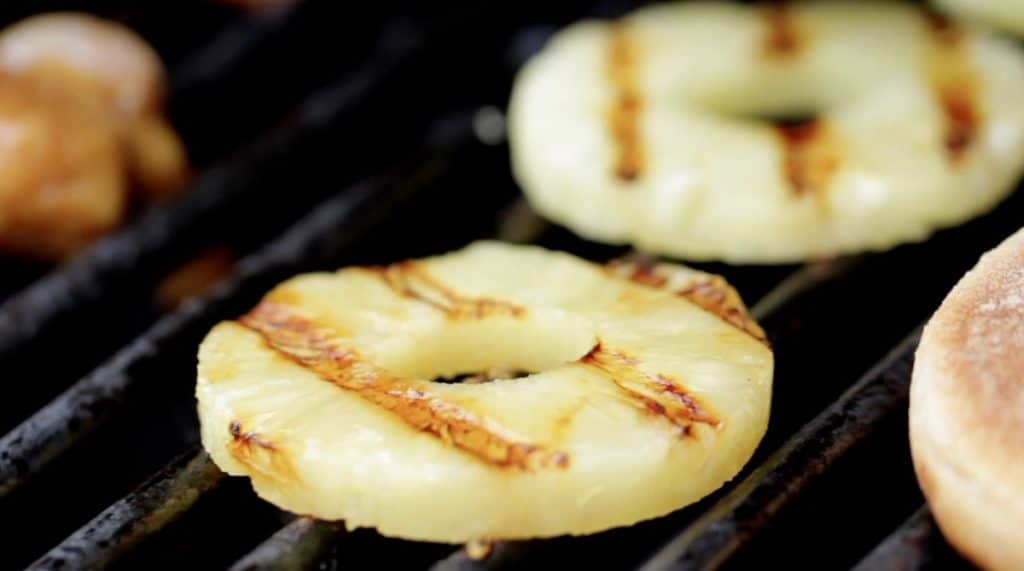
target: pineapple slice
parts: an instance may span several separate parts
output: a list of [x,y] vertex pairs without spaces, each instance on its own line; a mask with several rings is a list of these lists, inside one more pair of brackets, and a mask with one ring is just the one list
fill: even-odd
[[[765,432],[769,414],[773,360],[762,330],[751,320],[738,296],[721,278],[671,265],[650,267],[624,262],[602,266],[540,248],[483,242],[449,255],[381,267],[358,267],[297,277],[279,286],[244,317],[217,325],[200,346],[197,389],[203,443],[216,463],[231,475],[248,475],[260,496],[293,512],[375,528],[387,535],[443,542],[585,534],[666,514],[715,490],[742,468]],[[484,371],[529,371],[529,375],[471,384],[441,383],[434,378]]]
[[[519,72],[509,104],[509,140],[514,173],[536,211],[593,241],[634,244],[638,249],[693,260],[723,260],[735,263],[785,263],[868,250],[885,250],[903,242],[923,240],[937,229],[959,224],[990,209],[1015,188],[1024,166],[1024,49],[983,30],[961,26],[904,3],[837,1],[748,6],[729,2],[658,3],[613,22],[582,22],[559,33]],[[774,118],[802,118],[797,124],[783,124]]]

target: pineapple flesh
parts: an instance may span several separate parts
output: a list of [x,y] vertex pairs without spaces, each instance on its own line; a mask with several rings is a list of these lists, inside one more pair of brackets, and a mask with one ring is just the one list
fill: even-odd
[[[381,267],[362,267],[298,276],[273,289],[249,314],[217,325],[200,346],[197,389],[203,444],[216,463],[229,474],[249,476],[258,495],[287,510],[411,539],[458,543],[481,539],[507,539],[590,533],[666,514],[713,492],[742,468],[765,432],[769,415],[773,359],[762,330],[749,317],[738,295],[720,278],[676,266],[643,266],[626,262],[601,265],[536,247],[480,242],[453,254]],[[433,379],[488,370],[528,372],[526,376],[469,384],[441,383]]]

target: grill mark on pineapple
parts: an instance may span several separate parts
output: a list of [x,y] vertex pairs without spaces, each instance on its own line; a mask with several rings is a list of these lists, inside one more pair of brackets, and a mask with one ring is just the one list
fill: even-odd
[[830,181],[841,165],[842,161],[841,146],[837,137],[822,119],[813,119],[792,124],[777,124],[772,127],[782,146],[782,170],[792,192],[796,197],[813,196],[818,200],[818,204],[823,213],[827,213],[827,204],[824,200],[826,190]]
[[763,8],[762,15],[765,27],[765,32],[761,41],[761,53],[763,57],[771,59],[788,58],[794,56],[804,49],[806,43],[804,34],[786,2],[776,1],[770,3]]
[[623,260],[613,260],[605,266],[611,274],[657,290],[664,290],[686,299],[754,338],[767,346],[769,342],[764,331],[750,315],[738,292],[721,276],[699,272],[684,275],[683,279],[672,280],[671,270],[663,270],[655,265]]
[[964,40],[964,30],[953,21],[933,11],[924,11],[925,19],[933,39],[933,48],[927,62],[928,71],[935,94],[944,116],[943,143],[950,161],[955,166],[962,162],[970,148],[978,137],[984,117],[979,104],[981,83],[970,62]]
[[442,312],[451,319],[481,319],[494,316],[505,316],[517,318],[525,316],[527,312],[526,308],[510,302],[484,297],[467,297],[459,294],[433,276],[420,264],[414,261],[407,261],[391,265],[363,268],[377,275],[393,290],[399,295],[431,306]]
[[275,443],[259,433],[244,429],[241,421],[235,420],[229,423],[228,430],[231,437],[227,447],[230,455],[248,468],[251,476],[267,478],[281,484],[294,483],[298,482],[298,477],[284,451]]
[[693,424],[699,423],[718,429],[724,422],[709,412],[703,404],[686,390],[678,381],[667,375],[659,373],[651,374],[639,370],[640,360],[622,350],[610,348],[599,342],[579,361],[582,365],[595,369],[610,377],[619,388],[648,411],[669,421],[679,432],[680,436],[687,437],[692,436]]
[[615,22],[610,28],[607,69],[608,80],[614,90],[614,100],[608,114],[610,132],[616,148],[616,156],[613,174],[620,182],[629,183],[639,179],[645,164],[645,152],[639,126],[643,103],[636,72],[638,51],[634,41],[630,35],[627,25],[621,22]]
[[392,413],[412,428],[434,436],[494,466],[528,471],[568,467],[571,458],[567,453],[537,444],[517,440],[496,424],[455,403],[444,400],[426,391],[426,383],[394,376],[364,358],[354,349],[341,346],[332,331],[296,314],[287,307],[264,301],[239,320],[242,325],[259,334],[267,346],[284,357],[308,369],[324,380]]

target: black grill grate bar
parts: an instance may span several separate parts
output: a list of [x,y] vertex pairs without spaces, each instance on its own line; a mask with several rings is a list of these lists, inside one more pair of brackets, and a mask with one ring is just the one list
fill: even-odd
[[729,493],[662,548],[642,566],[645,571],[704,569],[719,569],[746,545],[768,522],[852,447],[874,432],[883,421],[906,408],[914,353],[920,336],[919,327],[837,400],[801,429]]
[[922,506],[914,514],[853,568],[853,571],[870,571],[880,569],[896,569],[907,571],[921,569],[933,563],[940,546],[944,544],[935,522],[927,506]]
[[369,95],[400,66],[427,43],[424,34],[410,37],[348,77],[314,94],[301,105],[297,120],[289,126],[271,134],[226,163],[203,174],[190,191],[174,203],[149,211],[120,231],[106,238],[63,268],[42,278],[0,306],[0,364],[22,352],[55,323],[101,298],[103,292],[114,284],[132,277],[156,272],[158,264],[167,264],[169,252],[180,246],[183,236],[189,236],[194,228],[223,212],[229,205],[243,199],[261,178],[301,148],[299,143],[318,133],[339,125],[346,117],[356,121],[362,103],[370,100]]
[[[440,166],[436,161],[455,152],[451,147],[471,136],[469,121],[462,116],[441,123],[455,132],[443,133],[447,140],[434,141],[427,153],[428,159],[416,159],[410,172],[396,180],[366,182],[319,205],[314,211],[261,250],[240,262],[235,274],[200,301],[190,303],[159,321],[145,333],[91,374],[75,384],[42,409],[0,439],[0,497],[10,494],[28,479],[92,432],[120,407],[132,387],[145,381],[146,375],[138,372],[160,358],[160,348],[185,338],[199,338],[218,318],[244,308],[245,292],[262,291],[296,271],[313,258],[314,251],[324,255],[338,252],[357,241],[375,224],[385,219],[393,205],[408,195],[422,189],[427,179],[436,174]],[[462,129],[451,126],[462,123]]]
[[133,492],[113,504],[30,566],[31,570],[72,569],[91,569],[105,567],[143,540],[180,517],[206,492],[214,488],[225,477],[204,452],[192,451],[180,457]]
[[303,517],[295,519],[258,546],[248,554],[231,566],[230,571],[282,571],[314,568],[337,543],[344,532],[343,526],[338,523],[321,521],[310,518]]

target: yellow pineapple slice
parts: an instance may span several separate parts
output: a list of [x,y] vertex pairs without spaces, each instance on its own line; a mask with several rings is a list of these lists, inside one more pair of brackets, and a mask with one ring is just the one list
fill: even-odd
[[[769,414],[773,358],[760,328],[751,320],[738,296],[721,278],[670,265],[648,267],[625,262],[601,266],[543,248],[483,242],[447,255],[383,267],[358,267],[297,277],[277,287],[244,317],[216,325],[200,347],[197,392],[204,445],[218,465],[231,474],[249,476],[258,494],[285,509],[405,538],[446,542],[585,534],[666,514],[715,490],[740,470],[765,432]],[[434,378],[487,371],[528,372],[526,376],[460,384],[436,382]]]

